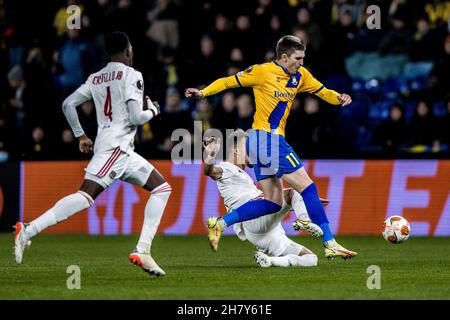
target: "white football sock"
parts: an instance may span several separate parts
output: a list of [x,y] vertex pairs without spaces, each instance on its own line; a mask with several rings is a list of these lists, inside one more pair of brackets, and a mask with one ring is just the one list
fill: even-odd
[[291,204],[298,219],[303,220],[311,221],[308,214],[307,210],[302,197],[297,191],[293,190],[292,191],[292,195]]
[[88,208],[93,204],[94,200],[86,193],[82,191],[78,191],[77,193],[71,194],[59,200],[53,207],[37,218],[31,222],[26,229],[26,233],[29,238],[31,238],[41,232],[45,229],[67,219],[68,218],[78,212]]
[[138,253],[150,253],[152,241],[156,233],[158,227],[160,223],[162,215],[164,211],[170,195],[172,190],[170,185],[166,182],[153,190],[145,208],[145,215],[141,233],[137,246]]
[[308,267],[317,265],[317,256],[313,254],[306,254],[301,256],[290,254],[289,255],[278,257],[269,257],[272,264],[272,266],[284,267],[299,266]]
[[324,242],[325,247],[328,247],[326,248],[331,247],[339,245],[338,244],[334,238],[330,240]]
[[223,219],[219,219],[217,222],[222,230],[228,229],[226,228],[228,227],[226,223]]

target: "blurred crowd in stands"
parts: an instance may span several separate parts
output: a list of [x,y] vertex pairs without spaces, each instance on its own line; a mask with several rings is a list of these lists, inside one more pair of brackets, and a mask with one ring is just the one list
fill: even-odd
[[[134,51],[134,65],[144,76],[145,92],[162,106],[162,115],[138,129],[135,143],[137,151],[148,158],[169,158],[171,149],[178,142],[170,141],[173,129],[182,128],[194,132],[194,120],[201,121],[202,129],[217,128],[221,130],[251,127],[254,104],[251,89],[229,90],[220,95],[199,101],[186,100],[183,95],[185,87],[201,87],[222,76],[231,75],[251,65],[273,60],[276,41],[284,34],[295,34],[307,43],[305,66],[327,87],[353,95],[353,103],[346,109],[329,105],[308,94],[299,95],[293,106],[286,130],[287,139],[302,157],[349,157],[386,155],[399,158],[414,153],[438,155],[450,154],[450,1],[442,0],[219,0],[53,0],[0,0],[0,161],[38,159],[85,159],[61,111],[61,102],[91,74],[107,63],[103,46],[105,34],[117,30],[125,31],[130,37]],[[79,107],[80,120],[88,136],[94,139],[96,134],[95,108],[91,102]],[[66,24],[70,4],[80,7],[81,30],[68,30]],[[380,21],[380,30],[367,27],[367,7],[371,5],[379,6],[381,16],[369,16]],[[185,142],[192,143],[196,138],[187,133]]]

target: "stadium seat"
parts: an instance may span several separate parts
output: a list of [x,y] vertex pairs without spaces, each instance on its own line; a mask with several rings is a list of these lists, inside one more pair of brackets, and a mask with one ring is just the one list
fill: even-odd
[[326,77],[323,82],[326,87],[331,88],[336,91],[339,92],[350,92],[352,88],[351,80],[348,76],[344,75],[332,75]]
[[352,103],[348,106],[342,109],[340,116],[350,122],[350,121],[356,123],[361,123],[367,119],[368,113],[368,101],[367,99],[359,98],[359,99],[354,97],[354,99]]
[[415,112],[417,101],[413,100],[408,100],[405,104],[405,117],[406,121],[410,121],[412,118]]
[[381,89],[380,85],[380,81],[377,79],[371,79],[365,82],[365,87],[367,91],[371,94],[375,95],[380,93]]
[[443,103],[444,102],[439,101],[439,102],[434,103],[432,108],[434,113],[437,117],[441,117],[445,115],[447,112]]
[[396,103],[398,101],[394,99],[380,99],[371,104],[369,112],[369,118],[372,120],[377,121],[381,121],[388,118],[389,116],[389,111],[392,105]]
[[360,79],[354,79],[351,87],[353,92],[356,93],[361,92],[365,92],[366,90],[365,84],[364,80]]

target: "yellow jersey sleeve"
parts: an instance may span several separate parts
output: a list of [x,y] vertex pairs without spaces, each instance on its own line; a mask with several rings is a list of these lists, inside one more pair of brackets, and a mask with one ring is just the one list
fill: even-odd
[[258,65],[253,65],[245,70],[238,73],[232,76],[221,78],[213,82],[201,91],[204,97],[214,95],[223,91],[229,89],[240,87],[254,87],[262,83],[263,79],[263,73],[262,68]]
[[341,104],[338,98],[340,94],[333,90],[327,89],[323,84],[313,77],[313,76],[307,69],[302,67],[299,71],[302,74],[303,80],[302,84],[299,89],[299,92],[306,92],[311,93],[326,101],[331,104],[336,105]]
[[239,85],[236,80],[234,76],[228,76],[230,77],[226,77],[218,79],[213,82],[201,91],[202,92],[204,97],[214,95],[228,89],[239,87]]
[[243,71],[237,73],[235,76],[236,81],[240,87],[255,87],[259,85],[263,82],[264,78],[264,74],[263,67],[259,65],[253,65]]

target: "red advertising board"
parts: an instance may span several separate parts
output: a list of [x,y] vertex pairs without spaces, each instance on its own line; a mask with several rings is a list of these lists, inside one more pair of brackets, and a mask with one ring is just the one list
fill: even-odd
[[[402,215],[410,221],[413,235],[420,236],[427,235],[450,236],[450,160],[311,160],[305,162],[306,169],[317,185],[320,195],[328,198],[331,202],[326,211],[333,232],[337,234],[380,234],[382,222],[390,215]],[[173,191],[158,231],[168,235],[205,234],[204,221],[210,216],[226,213],[223,204],[214,181],[203,176],[201,164],[174,164],[170,161],[152,161],[153,165],[163,174],[172,187]],[[150,194],[141,188],[118,181],[99,196],[92,207],[49,229],[45,232],[54,233],[119,234],[140,233],[144,208]],[[23,221],[30,221],[51,207],[62,197],[78,190],[83,179],[86,162],[26,162],[22,164],[21,199],[21,213]],[[295,214],[291,213],[284,221],[286,232],[290,234],[297,234],[290,226]]]

